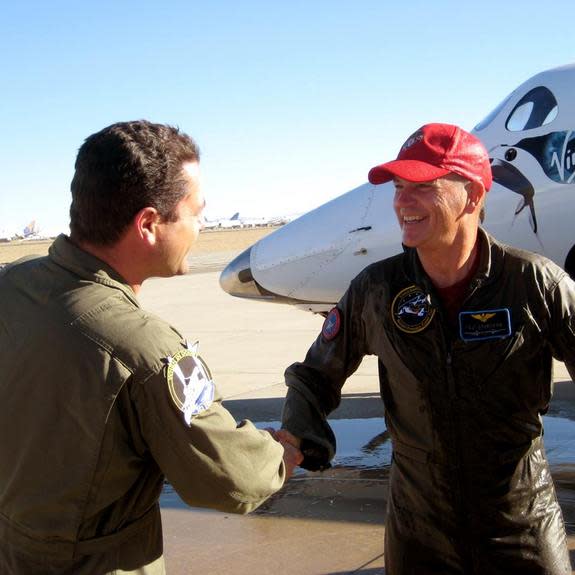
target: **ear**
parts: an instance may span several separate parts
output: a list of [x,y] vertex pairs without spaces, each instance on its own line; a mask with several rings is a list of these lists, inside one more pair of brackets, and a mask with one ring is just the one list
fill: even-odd
[[467,192],[468,198],[466,209],[467,213],[472,213],[476,210],[480,210],[483,200],[485,193],[485,189],[483,185],[479,182],[473,181],[467,181],[465,187]]
[[154,246],[157,241],[157,237],[159,226],[162,220],[161,216],[155,208],[151,207],[144,207],[134,216],[133,223],[133,228],[137,238],[150,246]]

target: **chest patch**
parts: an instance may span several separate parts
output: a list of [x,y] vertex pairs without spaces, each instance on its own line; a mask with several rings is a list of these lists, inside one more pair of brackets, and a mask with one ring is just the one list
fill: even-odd
[[177,408],[183,412],[185,421],[189,426],[193,416],[209,408],[214,398],[215,387],[208,367],[199,355],[191,349],[182,349],[173,356],[166,359],[168,363],[166,377],[170,395]]
[[463,341],[475,341],[493,339],[501,339],[509,337],[512,333],[510,311],[507,307],[499,309],[460,312],[459,317],[460,336]]
[[413,285],[400,291],[393,300],[391,308],[391,314],[395,325],[402,331],[411,334],[423,331],[429,324],[432,320],[435,314],[435,309],[431,305],[429,295],[424,292],[420,287]]
[[336,306],[329,313],[326,318],[323,324],[322,329],[322,335],[325,340],[329,341],[335,338],[340,331],[341,323],[341,318],[339,310]]

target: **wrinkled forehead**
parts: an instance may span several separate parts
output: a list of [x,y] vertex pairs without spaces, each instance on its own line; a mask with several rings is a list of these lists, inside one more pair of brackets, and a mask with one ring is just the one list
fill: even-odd
[[461,175],[454,172],[451,172],[443,176],[437,178],[424,181],[418,181],[402,178],[398,176],[393,177],[392,181],[399,181],[415,183],[430,183],[442,181],[447,181],[463,183],[468,183],[473,181]]
[[418,186],[427,186],[436,184],[444,178],[439,178],[423,181],[416,181],[403,178],[397,176],[392,177],[392,182],[397,185],[398,184],[404,185],[406,184],[410,184]]

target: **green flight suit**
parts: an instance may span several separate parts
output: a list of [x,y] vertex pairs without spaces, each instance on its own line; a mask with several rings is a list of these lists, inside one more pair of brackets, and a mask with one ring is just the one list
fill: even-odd
[[0,572],[22,575],[54,574],[95,575],[119,569],[129,571],[153,562],[163,555],[159,498],[166,477],[186,503],[230,512],[249,513],[282,486],[285,476],[282,446],[247,420],[238,425],[215,394],[208,367],[174,328],[141,309],[133,291],[114,270],[61,236],[54,242],[47,257],[31,259],[6,267],[0,274],[0,509]]

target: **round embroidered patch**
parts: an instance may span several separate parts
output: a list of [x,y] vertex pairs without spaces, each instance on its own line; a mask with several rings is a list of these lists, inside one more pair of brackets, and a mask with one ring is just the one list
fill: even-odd
[[429,297],[419,286],[413,285],[400,291],[395,297],[392,303],[391,310],[391,315],[396,326],[401,330],[407,333],[417,333],[422,331],[429,325],[435,314],[435,310],[430,303]]
[[326,318],[323,324],[322,329],[322,335],[325,340],[329,341],[335,338],[340,331],[341,323],[341,318],[340,313],[337,307],[334,307],[329,313]]
[[213,401],[215,388],[209,369],[201,357],[189,349],[182,349],[173,356],[168,358],[168,364],[166,377],[169,391],[172,399],[178,409],[183,412],[185,421],[189,425],[193,416],[207,409]]

